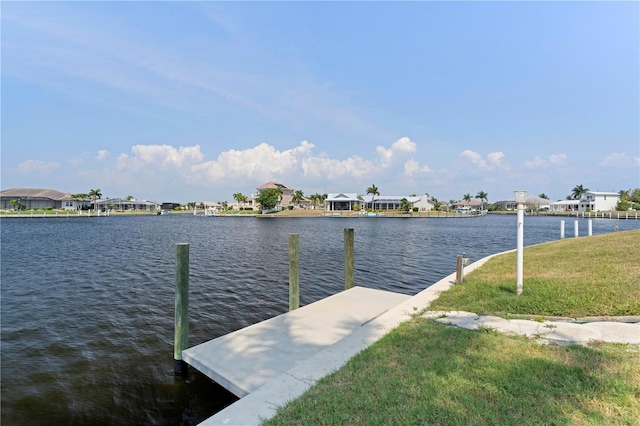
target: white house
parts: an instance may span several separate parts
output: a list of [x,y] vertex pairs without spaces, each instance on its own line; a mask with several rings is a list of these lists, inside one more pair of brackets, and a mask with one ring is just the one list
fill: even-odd
[[598,192],[588,191],[583,194],[579,201],[578,210],[582,212],[591,211],[610,211],[615,210],[617,204],[620,198],[619,193],[615,192]]
[[550,203],[550,210],[554,212],[573,212],[578,211],[578,206],[580,202],[579,200],[562,200],[555,202]]
[[419,211],[429,211],[433,209],[435,205],[429,198],[427,194],[413,197],[407,197],[408,201],[413,205],[411,206],[415,208],[417,207]]
[[325,201],[325,205],[327,210],[332,211],[352,211],[356,209],[356,205],[360,209],[363,201],[358,195],[357,193],[328,193]]
[[[527,195],[525,203],[525,208],[529,210],[546,210],[550,209],[552,204],[551,200],[533,195]],[[498,206],[504,210],[513,210],[517,209],[517,203],[513,197],[509,199],[495,202],[493,204]]]

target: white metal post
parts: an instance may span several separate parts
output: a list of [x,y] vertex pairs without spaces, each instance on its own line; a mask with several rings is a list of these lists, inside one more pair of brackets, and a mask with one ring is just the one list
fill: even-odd
[[526,191],[515,191],[515,196],[517,204],[517,271],[516,293],[518,296],[522,294],[523,288],[523,256],[524,234],[524,204],[526,200]]
[[521,295],[523,288],[523,240],[524,234],[523,229],[524,225],[523,221],[524,217],[524,206],[520,203],[518,203],[517,220],[517,295]]

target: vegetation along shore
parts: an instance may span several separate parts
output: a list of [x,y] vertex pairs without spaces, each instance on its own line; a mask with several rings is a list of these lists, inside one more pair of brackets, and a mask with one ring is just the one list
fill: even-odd
[[[637,346],[599,343],[588,346],[542,345],[526,337],[501,334],[490,330],[471,331],[440,324],[417,313],[414,317],[353,358],[341,369],[321,380],[302,396],[279,410],[278,415],[263,424],[424,424],[441,425],[464,424],[593,424],[604,425],[637,424],[640,410],[640,353]],[[431,304],[428,310],[460,310],[513,317],[521,315],[578,317],[617,315],[640,315],[640,265],[636,259],[640,248],[640,231],[634,230],[578,239],[563,240],[525,248],[524,292],[520,297],[515,294],[515,252],[498,255],[465,277],[464,284],[452,287]]]

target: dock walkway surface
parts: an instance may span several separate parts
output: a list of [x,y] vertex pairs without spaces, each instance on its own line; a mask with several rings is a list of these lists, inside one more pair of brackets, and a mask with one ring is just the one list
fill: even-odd
[[[276,415],[277,408],[298,397],[324,377],[339,369],[351,358],[381,338],[398,325],[427,308],[432,301],[455,282],[456,274],[452,273],[414,296],[410,296],[384,291],[355,287],[299,309],[262,322],[183,351],[183,360],[242,398],[199,424],[204,426],[223,425],[256,425]],[[615,342],[640,345],[640,318],[626,318],[623,324],[612,321],[599,321],[595,319],[579,324],[557,321],[552,325],[531,321],[495,319],[462,312],[423,314],[445,323],[471,329],[490,327],[502,332],[510,332],[533,336],[541,336],[549,342],[571,344],[587,344],[593,341]],[[479,260],[464,268],[467,273],[481,266],[498,253]]]
[[321,351],[347,336],[373,319],[412,296],[361,287],[354,287],[316,302],[206,342],[183,351],[183,360],[200,371],[237,396],[242,398],[295,367],[306,361]]

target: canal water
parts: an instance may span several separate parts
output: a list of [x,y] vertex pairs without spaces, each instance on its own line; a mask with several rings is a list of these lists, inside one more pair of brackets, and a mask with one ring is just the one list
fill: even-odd
[[[514,215],[471,218],[276,218],[210,217],[186,215],[52,219],[1,219],[1,424],[22,425],[129,424],[190,425],[199,423],[236,399],[191,368],[187,381],[173,376],[173,348],[175,244],[190,243],[190,346],[288,311],[288,234],[299,233],[301,306],[341,291],[344,284],[344,228],[355,229],[355,285],[414,295],[455,270],[456,256],[464,253],[474,261],[490,254],[516,248],[516,219]],[[557,239],[560,235],[560,217],[525,217],[525,246]],[[640,221],[593,219],[593,234],[640,228]],[[567,237],[573,236],[573,219],[565,218]],[[579,219],[580,235],[587,235],[587,219]]]

